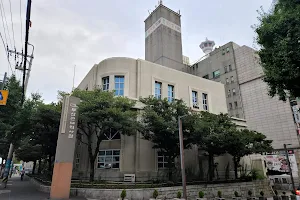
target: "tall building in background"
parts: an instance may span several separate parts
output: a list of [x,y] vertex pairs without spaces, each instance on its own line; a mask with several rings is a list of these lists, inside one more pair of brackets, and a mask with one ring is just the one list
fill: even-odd
[[184,69],[182,49],[181,23],[181,19],[180,11],[176,12],[168,8],[162,4],[161,0],[159,4],[154,11],[150,13],[150,14],[145,21],[145,60],[162,65],[164,66],[182,71]]
[[293,113],[289,102],[279,101],[277,97],[271,98],[268,94],[268,85],[262,80],[263,76],[263,70],[260,64],[260,60],[255,50],[247,46],[240,46],[232,42],[230,42],[216,49],[209,53],[209,56],[192,65],[187,71],[192,74],[218,82],[225,84],[225,91],[228,110],[229,115],[233,117],[242,118],[246,119],[248,128],[260,132],[266,135],[268,139],[273,140],[273,148],[277,150],[283,149],[283,144],[291,144],[290,148],[299,148],[299,143],[297,133],[297,129],[293,117]]

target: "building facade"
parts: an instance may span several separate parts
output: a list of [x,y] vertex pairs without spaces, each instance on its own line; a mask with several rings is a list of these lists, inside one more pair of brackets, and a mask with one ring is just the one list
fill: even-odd
[[240,46],[232,42],[229,42],[211,52],[207,58],[187,68],[187,72],[195,75],[209,79],[214,81],[223,83],[225,86],[226,97],[229,115],[246,119],[248,128],[265,134],[267,138],[273,140],[273,148],[278,150],[283,149],[283,144],[291,144],[289,148],[299,148],[299,142],[291,108],[289,102],[285,102],[279,101],[277,97],[271,98],[268,94],[268,85],[262,80],[263,76],[263,70],[261,66],[259,57],[253,48],[245,46]]
[[[148,97],[152,95],[158,98],[168,98],[170,101],[174,99],[183,99],[187,106],[196,111],[206,110],[216,114],[227,112],[225,93],[223,84],[215,82],[146,61],[138,59],[124,58],[109,58],[94,66],[82,81],[78,88],[84,90],[92,90],[95,86],[100,87],[104,90],[114,90],[116,95],[123,96],[133,99],[138,99],[141,97]],[[152,148],[152,143],[142,138],[142,134],[138,133],[133,136],[125,136],[121,135],[109,136],[106,140],[101,143],[99,155],[95,167],[95,179],[106,179],[118,181],[123,181],[124,174],[135,174],[137,180],[148,180],[158,177],[162,177],[165,171],[166,163],[165,157]],[[89,170],[89,164],[87,147],[83,144],[77,143],[76,152],[74,163],[74,177],[83,176],[88,178]],[[198,166],[198,150],[188,150],[189,152],[186,158],[187,166]],[[112,164],[112,169],[107,169],[103,168],[107,163]],[[245,126],[245,122],[239,119],[240,126]],[[139,104],[136,108],[142,108]]]

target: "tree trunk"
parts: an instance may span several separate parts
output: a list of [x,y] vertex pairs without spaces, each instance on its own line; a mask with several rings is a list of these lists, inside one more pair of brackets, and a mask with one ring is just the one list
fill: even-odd
[[95,168],[94,165],[95,159],[91,159],[90,157],[90,174],[89,181],[92,182],[94,181]]
[[48,170],[50,174],[52,170],[52,162],[51,158],[52,158],[51,154],[49,154],[48,159]]
[[40,157],[38,164],[39,162],[38,170],[38,174],[41,174],[41,170],[42,160]]
[[239,160],[241,159],[234,157],[233,157],[234,171],[235,175],[235,179],[238,179],[238,168]]
[[213,154],[209,153],[209,157],[208,155],[209,159],[208,160],[209,162],[209,181],[213,181],[214,175],[214,158]]
[[168,161],[168,180],[171,181],[172,181],[172,160],[169,156]]
[[32,173],[34,176],[36,167],[37,161],[37,160],[35,160],[33,164],[33,168]]

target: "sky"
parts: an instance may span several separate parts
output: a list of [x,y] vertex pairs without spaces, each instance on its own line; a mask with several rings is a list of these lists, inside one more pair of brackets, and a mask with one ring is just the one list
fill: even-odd
[[[29,42],[35,46],[33,63],[28,86],[27,96],[34,92],[42,94],[44,101],[48,103],[57,100],[57,91],[71,91],[73,84],[74,66],[76,66],[74,83],[76,87],[92,67],[108,57],[127,57],[144,59],[145,38],[144,21],[150,12],[154,10],[158,0],[58,0],[33,0],[31,12],[31,26],[29,34]],[[183,54],[189,57],[191,62],[197,60],[204,55],[198,45],[207,38],[215,41],[217,47],[233,40],[237,44],[258,48],[255,44],[255,33],[251,26],[258,23],[257,12],[262,5],[265,11],[269,10],[272,0],[212,0],[208,1],[200,0],[164,0],[162,4],[176,11],[180,10],[182,32]],[[11,13],[9,0],[2,0],[7,23],[4,18],[4,30],[2,21],[0,21],[0,31],[4,41],[11,49],[15,46],[17,51],[21,51],[24,46],[25,30],[26,0],[11,0]],[[21,79],[21,72],[15,69],[15,60],[13,56],[10,57],[11,69],[8,63],[4,47],[0,39],[0,76],[3,76],[4,72],[15,73],[17,78]],[[29,45],[28,52],[31,55],[32,49]]]

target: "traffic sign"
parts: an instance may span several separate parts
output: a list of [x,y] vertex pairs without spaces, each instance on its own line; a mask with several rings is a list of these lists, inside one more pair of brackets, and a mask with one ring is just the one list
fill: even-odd
[[6,104],[8,97],[8,90],[0,90],[0,105],[6,105]]

